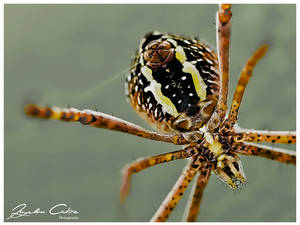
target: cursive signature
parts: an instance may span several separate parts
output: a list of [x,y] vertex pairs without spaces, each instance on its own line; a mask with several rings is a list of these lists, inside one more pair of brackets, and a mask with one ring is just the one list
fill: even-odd
[[28,204],[24,203],[22,204],[21,204],[13,208],[11,213],[9,217],[7,217],[7,220],[12,219],[18,218],[21,217],[28,216],[36,214],[45,214],[45,211],[40,209],[41,208],[38,208],[33,211],[25,211],[25,208],[28,206],[26,205]]
[[[46,210],[43,210],[39,208],[37,208],[34,210],[29,210],[25,208],[27,208],[27,204],[25,203],[23,203],[13,208],[9,217],[6,218],[7,220],[12,219],[34,215],[39,214],[46,214]],[[62,203],[55,205],[48,210],[47,212],[51,215],[61,215],[68,216],[76,214],[79,214],[79,211],[73,209],[66,204]]]
[[75,210],[72,209],[65,204],[61,203],[63,204],[58,204],[52,207],[49,211],[50,214],[52,215],[67,214],[67,215],[74,214],[79,214],[79,211]]

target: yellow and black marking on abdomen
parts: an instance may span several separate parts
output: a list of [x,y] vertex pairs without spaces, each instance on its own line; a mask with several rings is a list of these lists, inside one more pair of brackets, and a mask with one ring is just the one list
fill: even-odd
[[127,96],[131,104],[138,113],[152,124],[161,130],[167,132],[182,131],[189,131],[199,129],[209,118],[214,108],[218,98],[219,84],[218,64],[216,55],[209,47],[195,39],[188,39],[183,37],[170,34],[162,34],[158,32],[153,32],[146,35],[142,40],[131,70],[126,80],[126,86]]

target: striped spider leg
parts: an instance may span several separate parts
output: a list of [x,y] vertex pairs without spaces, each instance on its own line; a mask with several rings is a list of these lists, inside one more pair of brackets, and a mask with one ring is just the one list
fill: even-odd
[[211,174],[212,165],[204,161],[199,170],[197,180],[194,184],[194,185],[190,194],[189,201],[186,208],[185,212],[183,216],[183,221],[192,222],[196,221],[197,215],[198,217],[201,202],[204,190],[209,180],[209,178]]
[[90,110],[80,110],[73,108],[45,107],[41,107],[33,104],[29,104],[25,106],[25,113],[30,116],[37,117],[44,119],[51,119],[60,120],[66,122],[79,122],[84,125],[93,127],[102,128],[123,132],[134,135],[153,140],[167,142],[177,144],[184,144],[188,143],[186,139],[187,135],[166,135],[151,131],[145,129],[139,126],[110,115],[103,113]]
[[264,45],[258,49],[248,61],[241,73],[234,95],[230,110],[227,115],[228,82],[229,78],[229,49],[232,11],[230,4],[224,4],[219,7],[216,17],[217,41],[217,55],[205,44],[195,39],[155,31],[145,35],[141,42],[125,84],[127,99],[136,112],[159,130],[158,132],[150,131],[131,123],[103,113],[89,110],[65,109],[54,107],[41,107],[34,105],[26,105],[25,110],[26,115],[47,119],[54,119],[69,122],[79,122],[83,125],[114,130],[153,140],[183,145],[179,150],[158,155],[139,159],[128,165],[123,169],[120,199],[124,201],[129,192],[131,176],[149,167],[179,159],[188,159],[188,163],[175,184],[150,221],[166,221],[180,200],[191,181],[196,178],[184,215],[183,220],[188,221],[196,221],[200,208],[203,193],[212,172],[221,180],[231,188],[237,190],[247,181],[239,155],[253,155],[267,158],[285,163],[296,164],[296,152],[257,144],[263,142],[286,144],[296,144],[296,132],[247,130],[239,128],[236,123],[239,109],[245,89],[251,76],[254,67],[267,51],[267,46]]
[[[189,162],[183,170],[183,171],[181,175],[161,205],[152,218],[151,221],[156,222],[162,222],[168,219],[169,216],[172,211],[175,207],[178,202],[181,198],[187,188],[188,185],[193,179],[199,170],[199,168],[205,168],[204,170],[205,174],[206,172],[212,166],[206,167],[206,163],[202,163],[206,161],[204,160],[198,156],[196,156],[189,160]],[[197,202],[194,204],[192,202],[192,206],[189,211],[189,215],[188,219],[194,219],[194,215],[198,213],[197,210],[193,210],[198,204],[198,202],[199,196],[193,196],[193,200]],[[199,189],[198,186],[197,189]]]
[[[234,142],[238,143],[237,146],[237,152],[241,154],[250,155],[255,155],[264,157],[280,161],[280,162],[296,164],[296,155],[295,151],[284,150],[277,148],[271,148],[267,146],[243,143],[244,142],[264,142],[284,144],[296,144],[296,132],[278,131],[263,131],[243,129],[236,127],[234,130]],[[253,69],[257,62],[263,57],[267,50],[267,46],[263,45],[258,49],[248,61],[246,65],[243,69],[240,76],[234,95],[232,103],[228,117],[224,125],[233,128],[236,122],[240,105],[243,97],[244,92],[250,78],[251,78]]]
[[203,134],[201,131],[183,133],[173,134],[164,134],[152,131],[147,130],[139,126],[129,122],[113,116],[104,113],[98,112],[91,110],[80,110],[73,108],[46,107],[42,107],[32,104],[27,104],[24,109],[25,113],[29,116],[36,117],[43,119],[51,119],[58,120],[66,122],[79,122],[83,125],[99,128],[103,128],[107,129],[126,133],[153,140],[165,142],[172,143],[176,145],[182,145],[187,144],[191,142],[197,141],[201,139]]

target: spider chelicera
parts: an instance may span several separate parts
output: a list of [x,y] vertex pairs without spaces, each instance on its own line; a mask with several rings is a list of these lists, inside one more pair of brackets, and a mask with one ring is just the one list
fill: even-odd
[[41,107],[34,105],[26,105],[25,110],[27,115],[48,119],[55,119],[72,122],[79,122],[84,125],[115,130],[154,140],[172,143],[178,145],[185,145],[180,150],[146,158],[139,159],[127,166],[123,171],[123,180],[121,188],[121,201],[125,199],[128,193],[131,175],[149,167],[174,160],[188,158],[188,163],[178,180],[150,221],[166,221],[192,180],[196,179],[184,217],[186,221],[195,221],[199,212],[202,195],[212,171],[231,188],[237,190],[246,182],[246,177],[238,154],[264,157],[284,163],[296,164],[296,152],[266,146],[256,143],[263,142],[286,144],[296,144],[296,132],[276,132],[241,129],[237,126],[236,122],[244,91],[251,76],[255,65],[267,51],[267,46],[261,46],[248,61],[241,73],[230,108],[227,103],[229,71],[229,47],[231,11],[231,5],[220,5],[217,15],[217,32],[218,54],[214,53],[207,45],[197,40],[169,34],[164,34],[156,31],[146,35],[142,41],[126,81],[127,96],[130,103],[137,112],[151,124],[155,126],[160,132],[149,131],[131,123],[106,114],[89,110],[81,111],[73,108],[65,109],[54,107]]

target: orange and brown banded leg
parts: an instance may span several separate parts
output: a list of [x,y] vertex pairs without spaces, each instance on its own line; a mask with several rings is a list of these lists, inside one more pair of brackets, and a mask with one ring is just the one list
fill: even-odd
[[292,164],[296,164],[296,152],[294,151],[271,147],[257,144],[252,144],[244,143],[242,144],[236,145],[233,147],[234,151],[240,154],[252,156],[256,156],[263,157],[274,160],[284,163]]
[[267,142],[271,143],[290,144],[296,144],[296,132],[284,131],[270,131],[250,130],[242,129],[241,131],[237,132],[234,136],[235,141],[240,142],[238,141],[253,142]]
[[215,112],[212,116],[209,122],[211,127],[215,128],[219,126],[220,123],[224,118],[226,114],[227,108],[228,85],[229,73],[229,46],[230,42],[231,22],[231,18],[232,14],[231,9],[231,4],[221,4],[216,16],[217,42],[218,59],[219,63],[220,81],[219,97],[217,107]]
[[265,54],[268,48],[265,44],[256,50],[256,51],[248,61],[246,65],[242,70],[234,95],[229,115],[228,116],[228,120],[232,128],[235,123],[237,119],[239,109],[245,89],[252,74],[254,68],[257,63]]
[[174,209],[186,190],[188,185],[192,180],[199,169],[200,163],[193,158],[192,158],[184,169],[181,175],[170,192],[169,193],[153,217],[152,216],[151,222],[162,222],[167,220],[173,209]]
[[30,104],[25,106],[25,112],[27,115],[44,119],[54,119],[69,122],[79,122],[84,125],[100,128],[103,128],[122,132],[127,133],[149,139],[159,141],[171,143],[178,145],[189,144],[187,143],[192,142],[187,138],[192,138],[192,135],[188,136],[185,136],[181,134],[175,135],[166,135],[151,131],[149,131],[141,127],[129,122],[123,120],[100,112],[96,112],[91,110],[80,110],[73,108],[66,109],[55,107],[42,107]]
[[25,106],[24,110],[26,115],[36,117],[43,119],[51,119],[60,120],[68,122],[75,122],[79,120],[80,116],[80,112],[77,110],[72,108],[68,109],[63,109],[56,107],[47,107],[49,106],[44,107],[40,107],[32,104],[29,104]]
[[207,163],[202,163],[198,173],[199,173],[199,175],[197,179],[197,181],[194,185],[192,191],[191,191],[189,200],[183,217],[183,221],[191,222],[195,222],[199,213],[200,206],[204,190],[208,182],[209,178],[211,174],[211,165]]
[[175,160],[180,159],[188,158],[193,156],[193,155],[197,154],[197,150],[193,148],[186,148],[181,150],[167,153],[147,158],[144,158],[138,159],[129,165],[124,168],[122,172],[122,181],[120,193],[120,198],[121,202],[124,202],[128,194],[130,186],[130,180],[133,173],[137,173],[146,168],[159,164]]

